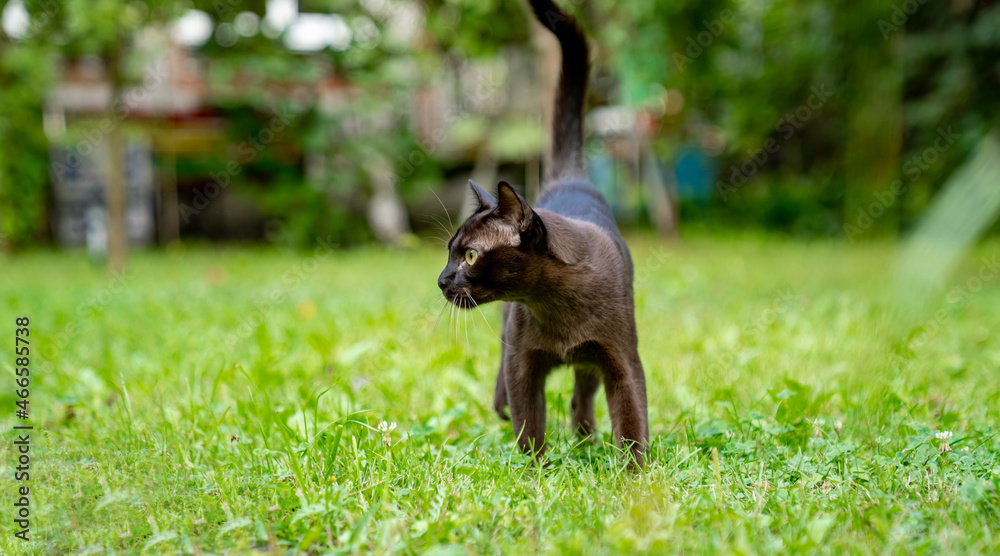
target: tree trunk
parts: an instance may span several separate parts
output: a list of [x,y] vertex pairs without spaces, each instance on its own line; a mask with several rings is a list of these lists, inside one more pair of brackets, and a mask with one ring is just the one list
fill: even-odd
[[[8,164],[4,154],[0,154],[0,254],[9,253],[10,249],[7,237],[4,232],[2,216],[4,211],[2,205],[5,199],[4,184],[4,178],[6,174],[6,164]],[[0,24],[0,47],[7,49],[11,48],[10,40]],[[1,59],[0,62],[0,78],[6,79],[7,75]],[[0,0],[0,13],[1,15],[6,2]]]
[[[847,139],[844,144],[844,178],[846,189],[844,196],[844,225],[855,226],[867,236],[880,236],[897,230],[898,202],[893,198],[894,208],[876,200],[890,198],[892,182],[898,177],[902,138],[902,67],[894,52],[894,43],[883,40],[878,33],[868,33],[869,27],[857,26],[857,17],[862,17],[874,27],[880,18],[887,17],[888,7],[872,4],[859,13],[853,8],[841,8],[842,24],[847,31],[845,42],[852,45],[854,55],[848,69],[848,84],[845,93],[847,109]],[[874,202],[878,205],[874,210],[870,210]]]
[[679,209],[676,201],[676,197],[673,193],[676,189],[676,185],[667,181],[673,179],[663,175],[658,165],[659,163],[651,146],[645,140],[640,138],[643,153],[641,181],[647,188],[649,210],[651,219],[657,231],[661,236],[671,239],[679,239]]
[[541,170],[540,157],[537,155],[531,155],[528,159],[525,165],[525,187],[527,198],[532,204],[536,201],[541,191]]
[[[2,207],[0,207],[0,254],[4,254],[9,252],[8,247],[7,238],[3,231]],[[4,175],[3,166],[4,162],[2,158],[0,158],[0,202],[2,202],[4,195],[4,188],[3,181]]]
[[394,245],[398,244],[404,235],[411,233],[406,208],[398,192],[398,180],[391,162],[384,156],[373,156],[367,165],[367,172],[370,178],[372,187],[372,194],[367,213],[369,224],[374,234],[379,241],[385,244]]
[[179,240],[179,215],[177,189],[175,143],[172,142],[169,147],[169,152],[164,153],[162,160],[162,170],[160,174],[160,201],[159,205],[160,211],[159,221],[160,229],[160,241],[162,245],[168,245]]
[[120,72],[121,50],[116,46],[107,56],[106,61],[111,88],[111,102],[105,115],[113,124],[107,137],[106,150],[107,159],[106,170],[106,199],[108,219],[108,266],[110,271],[120,274],[124,269],[127,257],[127,235],[125,219],[126,201],[126,194],[124,148],[121,127],[121,122],[116,122],[113,108],[115,100],[120,98],[123,90],[123,79]]

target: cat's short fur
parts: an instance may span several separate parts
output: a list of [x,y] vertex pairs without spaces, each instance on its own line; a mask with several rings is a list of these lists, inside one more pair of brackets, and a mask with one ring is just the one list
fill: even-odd
[[479,206],[448,242],[449,262],[437,281],[446,299],[463,309],[493,301],[503,301],[502,353],[494,403],[497,413],[505,420],[507,406],[521,450],[541,457],[545,449],[545,377],[554,367],[565,364],[573,366],[576,380],[572,401],[573,418],[578,432],[586,437],[595,433],[594,396],[602,382],[605,388],[615,439],[641,467],[645,461],[648,439],[646,392],[643,368],[638,354],[633,295],[633,267],[629,251],[601,194],[587,181],[583,163],[583,112],[589,68],[587,43],[579,24],[550,1],[530,0],[535,16],[561,41],[562,67],[554,109],[551,151],[547,167],[546,183],[534,209],[508,183],[500,182],[496,198],[470,181]]

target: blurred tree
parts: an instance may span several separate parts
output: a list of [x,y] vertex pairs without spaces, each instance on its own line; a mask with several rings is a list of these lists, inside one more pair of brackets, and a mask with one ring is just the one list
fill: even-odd
[[[345,76],[357,95],[351,104],[342,106],[332,114],[340,130],[366,128],[372,131],[339,136],[357,156],[343,157],[331,152],[342,170],[334,175],[361,174],[373,189],[382,181],[381,191],[387,191],[385,175],[408,201],[433,191],[440,183],[442,165],[458,163],[466,151],[475,152],[475,176],[489,183],[495,176],[497,161],[502,156],[531,156],[510,146],[508,130],[523,123],[511,110],[492,112],[491,103],[504,95],[503,104],[510,106],[513,94],[499,95],[507,91],[503,68],[509,70],[512,53],[529,47],[527,19],[519,3],[507,1],[429,0],[422,2],[326,2],[326,6],[350,19],[356,38],[346,50],[329,52],[337,74]],[[530,140],[531,136],[516,132],[521,145],[533,145],[536,154],[542,142]],[[343,172],[343,164],[358,160],[367,171]],[[511,126],[505,127],[492,120],[501,112]]]
[[915,11],[910,4],[897,3],[887,17],[879,22],[879,30],[891,40],[897,41],[900,67],[903,73],[903,153],[900,178],[905,185],[903,213],[904,224],[913,223],[924,211],[949,174],[965,160],[985,134],[1000,127],[1000,44],[1000,2],[971,0],[951,3],[922,3]]
[[[255,187],[253,170],[237,177],[244,191],[255,191],[270,216],[280,225],[279,234],[292,243],[306,243],[328,234],[345,243],[370,238],[366,230],[387,241],[395,241],[406,228],[388,224],[384,216],[402,211],[402,202],[412,203],[440,187],[443,165],[462,163],[467,150],[507,155],[512,152],[510,136],[519,134],[514,156],[524,155],[522,145],[540,146],[541,141],[524,141],[520,119],[501,129],[483,121],[483,126],[462,125],[488,112],[487,105],[496,91],[504,92],[503,81],[474,80],[476,62],[492,65],[513,50],[529,47],[526,16],[517,2],[427,1],[362,2],[357,0],[302,0],[298,7],[302,13],[334,14],[348,25],[353,39],[346,45],[331,45],[311,53],[288,49],[281,33],[240,37],[227,47],[211,41],[199,50],[208,60],[211,85],[220,108],[231,116],[246,107],[265,116],[277,105],[287,105],[294,117],[293,133],[281,136],[304,154],[305,187],[291,175],[281,175],[287,164],[267,165],[277,152],[262,152],[252,166],[260,172],[274,176],[265,187]],[[219,10],[217,2],[195,2],[195,6],[208,12],[218,25],[234,22],[246,5],[236,10]],[[231,136],[237,141],[260,125],[252,120],[230,120]],[[456,132],[471,130],[474,134],[456,142]],[[498,18],[511,24],[496,26]]]
[[142,2],[127,0],[64,0],[60,2],[45,0],[26,0],[25,4],[41,35],[65,57],[71,59],[87,54],[96,55],[102,60],[108,81],[111,86],[111,98],[102,121],[111,122],[105,141],[107,155],[106,182],[106,203],[108,211],[108,263],[111,270],[119,272],[125,267],[127,255],[127,237],[125,223],[126,192],[124,170],[124,153],[121,124],[118,113],[122,106],[122,94],[129,79],[138,76],[126,74],[125,62],[138,32],[145,28],[162,24],[173,19],[179,12],[179,0],[146,0]]
[[[897,41],[875,31],[879,21],[891,16],[891,7],[881,3],[858,3],[841,1],[835,3],[834,23],[839,44],[850,50],[850,62],[842,66],[843,76],[845,129],[841,178],[844,187],[842,219],[846,222],[862,219],[874,196],[891,195],[891,185],[899,174],[902,137],[902,68],[896,52]],[[897,212],[887,207],[885,214],[873,219],[866,231],[868,235],[883,235],[898,228]]]
[[[45,148],[41,117],[44,92],[52,83],[50,51],[70,58],[94,53],[103,59],[118,94],[131,77],[134,37],[142,28],[167,22],[185,8],[201,9],[212,17],[215,38],[202,47],[218,112],[226,117],[235,145],[260,129],[276,109],[289,111],[292,125],[233,181],[254,194],[293,242],[330,234],[349,242],[369,237],[363,214],[386,191],[407,204],[438,186],[448,170],[489,167],[513,160],[529,162],[541,152],[537,110],[548,101],[535,87],[553,67],[538,60],[523,0],[298,0],[299,11],[336,14],[350,31],[351,41],[307,53],[288,49],[282,30],[266,29],[265,0],[25,0],[38,28],[34,40],[16,42],[0,33],[0,101],[14,108],[0,116],[0,191],[0,231],[19,244],[44,229]],[[591,105],[624,105],[653,116],[654,150],[667,161],[684,145],[724,136],[726,149],[719,157],[718,200],[711,215],[742,224],[758,223],[795,232],[832,234],[879,190],[901,178],[907,185],[903,226],[927,204],[936,186],[971,150],[982,134],[1000,124],[1000,4],[987,0],[942,4],[911,2],[863,6],[839,0],[773,0],[751,3],[728,0],[563,1],[583,20],[593,39],[595,61]],[[120,131],[107,138],[112,149],[109,195],[113,228],[112,265],[122,264]],[[952,129],[959,137],[953,149],[927,154],[940,130]],[[261,32],[239,32],[247,11],[257,15]],[[499,79],[483,84],[482,74],[494,73]],[[879,220],[891,232],[895,218]]]
[[[0,251],[17,248],[37,239],[45,233],[45,212],[48,172],[47,142],[43,130],[43,104],[46,92],[54,81],[51,51],[39,35],[37,26],[23,29],[23,36],[10,37],[0,25],[0,107],[0,178]],[[7,1],[0,0],[0,14],[4,11]]]

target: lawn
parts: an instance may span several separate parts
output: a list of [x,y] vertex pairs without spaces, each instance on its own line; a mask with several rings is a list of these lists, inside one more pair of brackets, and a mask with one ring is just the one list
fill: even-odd
[[[219,553],[480,553],[761,552],[951,553],[1000,551],[1000,403],[1000,277],[980,261],[1000,251],[996,241],[968,255],[948,286],[921,300],[903,292],[892,279],[893,245],[794,241],[770,237],[696,237],[671,246],[642,235],[633,239],[640,348],[648,380],[651,463],[641,474],[625,471],[613,446],[602,392],[597,413],[604,444],[579,445],[568,426],[573,373],[557,370],[547,384],[550,467],[539,470],[515,451],[511,428],[492,413],[492,397],[499,355],[499,305],[464,313],[447,310],[434,282],[445,261],[444,248],[328,250],[293,253],[278,250],[190,247],[135,254],[125,276],[113,279],[80,254],[34,253],[0,261],[0,313],[6,348],[0,351],[0,403],[14,425],[14,317],[30,316],[32,347],[32,477],[31,543],[13,539],[14,481],[3,482],[0,549],[5,554]],[[14,477],[13,433],[8,432],[0,459],[4,477]]]

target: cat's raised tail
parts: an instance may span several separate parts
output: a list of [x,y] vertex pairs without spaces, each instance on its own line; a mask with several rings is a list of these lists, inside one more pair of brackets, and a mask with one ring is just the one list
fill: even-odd
[[583,115],[588,83],[589,65],[589,54],[585,35],[577,20],[563,11],[552,0],[530,0],[530,4],[538,20],[556,36],[560,42],[562,57],[561,73],[554,103],[550,158],[546,173],[546,184],[574,178],[586,178],[583,154]]

